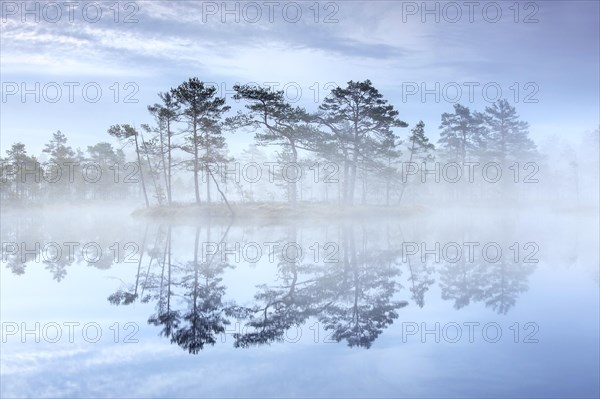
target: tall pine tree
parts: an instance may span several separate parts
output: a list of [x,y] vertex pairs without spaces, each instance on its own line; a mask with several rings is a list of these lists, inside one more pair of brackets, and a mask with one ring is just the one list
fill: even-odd
[[[194,76],[175,88],[171,90],[171,94],[182,109],[182,116],[186,121],[188,125],[185,138],[185,143],[180,148],[193,156],[191,163],[193,173],[196,203],[200,204],[199,172],[204,169],[209,175],[211,163],[218,161],[217,155],[222,148],[221,129],[221,116],[231,108],[225,104],[225,99],[217,96],[217,87],[209,86]],[[210,178],[207,178],[207,198],[210,202]]]
[[354,200],[355,185],[359,163],[366,156],[365,151],[367,150],[382,154],[388,153],[385,147],[395,144],[393,127],[405,127],[409,126],[398,118],[399,113],[394,108],[373,85],[369,79],[362,82],[349,81],[345,88],[340,87],[333,89],[320,106],[316,120],[330,130],[329,141],[337,144],[340,153],[344,159],[344,199],[346,203],[352,205]]
[[507,100],[503,99],[492,104],[492,106],[486,107],[483,117],[487,131],[488,140],[487,153],[490,158],[502,165],[516,161],[532,161],[536,154],[536,147],[533,141],[529,138],[528,123],[520,120],[515,108],[509,104]]
[[465,163],[468,160],[480,157],[483,153],[485,146],[485,129],[483,123],[483,118],[481,114],[477,112],[472,112],[469,108],[456,103],[454,106],[454,113],[443,113],[441,119],[441,124],[439,128],[442,130],[438,141],[448,160]]

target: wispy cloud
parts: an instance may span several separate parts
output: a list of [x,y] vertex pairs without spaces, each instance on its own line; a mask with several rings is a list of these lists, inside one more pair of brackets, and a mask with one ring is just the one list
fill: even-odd
[[[536,81],[546,102],[531,113],[526,109],[522,116],[531,121],[542,120],[545,108],[553,110],[562,107],[561,98],[570,97],[571,113],[579,113],[584,106],[587,112],[598,104],[597,88],[599,71],[598,2],[540,2],[535,23],[522,23],[526,10],[519,15],[520,23],[514,23],[512,11],[505,7],[503,20],[491,24],[482,19],[480,10],[472,24],[465,12],[459,23],[435,22],[432,16],[423,24],[419,14],[406,17],[402,2],[383,1],[361,2],[337,2],[337,7],[326,8],[321,2],[316,24],[313,3],[301,2],[303,17],[296,23],[287,22],[282,16],[282,5],[275,11],[272,23],[265,8],[259,23],[250,23],[234,15],[206,14],[206,2],[186,1],[140,1],[134,16],[138,22],[122,23],[128,12],[121,10],[119,24],[112,20],[111,2],[103,3],[106,17],[97,23],[87,23],[79,17],[73,22],[55,23],[20,23],[20,15],[11,16],[2,25],[1,67],[5,81],[28,81],[94,79],[136,81],[140,86],[140,104],[155,102],[155,91],[166,90],[193,75],[210,82],[227,82],[229,88],[235,82],[263,82],[298,83],[307,91],[316,81],[321,85],[369,78],[391,98],[400,98],[402,82],[503,82],[506,97],[510,83]],[[416,119],[439,120],[439,104],[423,107]],[[25,127],[3,117],[3,131],[24,131]],[[131,117],[140,121],[147,117],[145,107],[140,105],[139,114]],[[597,125],[597,115],[590,115],[582,125]],[[328,15],[333,23],[323,23]],[[230,10],[237,3],[227,3]],[[575,96],[582,101],[576,106]],[[221,2],[211,3],[223,8]],[[566,126],[568,121],[555,124]]]

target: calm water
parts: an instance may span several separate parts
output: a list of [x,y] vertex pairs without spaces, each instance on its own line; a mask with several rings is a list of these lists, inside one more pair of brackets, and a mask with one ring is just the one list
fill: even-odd
[[131,219],[126,212],[83,212],[79,214],[55,212],[2,215],[1,313],[2,323],[1,390],[2,397],[84,396],[117,397],[203,396],[410,397],[468,396],[527,397],[599,397],[599,294],[598,213],[585,213],[475,210],[435,212],[398,220],[378,219],[363,223],[311,223],[251,225],[221,221],[171,224]]

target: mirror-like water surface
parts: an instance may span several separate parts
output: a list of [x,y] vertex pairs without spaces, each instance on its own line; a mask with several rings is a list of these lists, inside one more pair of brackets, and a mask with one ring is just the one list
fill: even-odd
[[5,215],[2,227],[2,396],[166,396],[357,396],[525,396],[598,396],[598,215],[586,214],[501,211],[494,213],[475,209],[470,212],[451,211],[361,223],[249,224],[219,220],[172,224],[128,218],[126,211],[95,212],[76,220],[66,213],[43,212]]

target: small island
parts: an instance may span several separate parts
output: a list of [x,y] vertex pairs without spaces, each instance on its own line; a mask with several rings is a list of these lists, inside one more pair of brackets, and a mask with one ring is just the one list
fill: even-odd
[[372,205],[340,206],[329,203],[295,203],[297,204],[257,202],[249,203],[230,204],[230,207],[223,203],[199,205],[195,204],[183,204],[167,206],[157,206],[137,209],[131,215],[136,218],[165,219],[172,221],[183,221],[191,219],[217,219],[268,223],[305,222],[316,223],[327,221],[359,221],[365,219],[387,219],[391,217],[406,217],[426,212],[426,207],[417,205],[379,206]]

